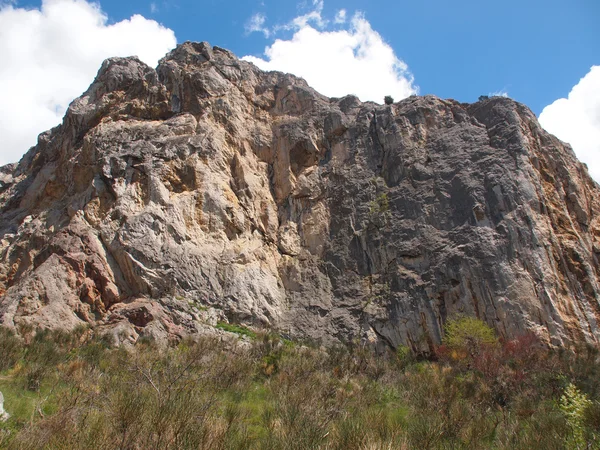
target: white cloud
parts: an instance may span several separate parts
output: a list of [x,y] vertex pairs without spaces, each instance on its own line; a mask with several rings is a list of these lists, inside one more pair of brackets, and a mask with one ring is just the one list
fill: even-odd
[[159,9],[156,3],[152,2],[150,5],[150,10],[152,14],[158,13]]
[[256,13],[247,21],[245,25],[245,29],[246,33],[259,32],[263,33],[266,38],[270,37],[271,31],[265,27],[266,17],[263,13]]
[[306,14],[299,16],[295,18],[285,27],[286,29],[297,28],[301,28],[306,26],[310,23],[312,23],[319,28],[323,28],[327,25],[328,21],[322,18],[322,14],[324,7],[324,0],[313,0],[314,9]]
[[[313,9],[304,14],[297,16],[287,23],[274,25],[270,28],[265,26],[266,20],[266,16],[261,13],[257,13],[249,18],[245,25],[245,30],[247,34],[254,32],[260,32],[264,34],[266,38],[285,30],[298,30],[311,24],[320,29],[324,28],[328,25],[329,21],[323,18],[322,14],[324,7],[324,0],[313,0],[312,5]],[[306,3],[302,2],[300,6],[301,9],[306,9]]]
[[572,89],[566,98],[562,98],[545,107],[539,117],[540,123],[546,130],[555,135],[560,139],[571,144],[578,158],[583,162],[587,164],[590,174],[596,181],[600,182],[600,66],[592,66],[590,70]]
[[305,79],[310,85],[323,94],[333,97],[341,97],[348,94],[354,94],[364,101],[370,100],[383,103],[384,96],[391,95],[396,101],[418,92],[406,64],[395,55],[394,51],[371,26],[362,14],[355,14],[347,29],[334,31],[317,30],[311,26],[310,21],[317,26],[328,23],[322,17],[323,1],[315,3],[315,10],[290,22],[296,30],[292,38],[288,40],[278,39],[270,46],[265,49],[266,59],[250,56],[242,58],[254,63],[263,70],[275,70],[292,73]]
[[503,97],[508,98],[509,96],[508,92],[504,89],[501,90],[489,93],[488,96],[491,97]]
[[347,12],[345,9],[341,9],[336,13],[334,21],[337,24],[342,24],[346,22],[347,16]]
[[59,124],[69,103],[87,88],[105,58],[112,56],[126,56],[135,55],[148,64],[155,66],[159,58],[176,45],[175,33],[155,22],[138,15],[114,24],[108,24],[108,19],[97,4],[81,0],[43,0],[40,9],[24,9],[5,4],[0,6],[0,108],[0,164],[17,161],[36,142],[37,134]]

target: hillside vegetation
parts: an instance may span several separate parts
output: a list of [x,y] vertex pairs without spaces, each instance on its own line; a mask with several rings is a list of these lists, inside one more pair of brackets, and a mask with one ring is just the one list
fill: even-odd
[[293,343],[271,334],[235,332],[246,329],[233,327],[232,339],[204,338],[197,341],[185,340],[173,347],[161,347],[150,341],[139,343],[133,348],[116,347],[84,328],[68,334],[63,332],[40,332],[26,344],[4,329],[0,329],[0,390],[11,418],[0,426],[0,448],[19,449],[377,449],[481,448],[576,449],[600,448],[600,367],[597,348],[587,347],[575,352],[546,350],[530,334],[509,342],[500,342],[486,325],[474,319],[458,318],[446,325],[447,335],[437,354],[427,359],[414,357],[404,348],[379,356],[360,346],[325,349],[313,345]]

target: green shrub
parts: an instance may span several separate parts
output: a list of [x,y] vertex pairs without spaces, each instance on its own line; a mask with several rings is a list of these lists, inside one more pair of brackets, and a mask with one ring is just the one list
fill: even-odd
[[493,346],[497,344],[498,340],[493,329],[483,321],[473,317],[465,316],[459,316],[449,320],[445,323],[445,334],[442,342],[454,353],[454,357],[461,359],[467,356],[474,357],[484,346]]
[[583,393],[573,384],[569,383],[560,399],[559,405],[560,409],[565,416],[568,424],[571,430],[572,434],[566,438],[566,443],[568,448],[587,448],[585,436],[585,427],[584,422],[587,410],[593,405],[587,395]]
[[225,322],[218,322],[215,328],[228,332],[237,334],[241,336],[245,336],[251,339],[256,338],[256,333],[244,326]]
[[400,367],[404,368],[405,367],[414,361],[414,357],[410,348],[404,345],[399,345],[396,349],[395,354]]
[[369,202],[370,214],[380,214],[385,213],[389,211],[389,201],[387,193],[383,193],[377,196],[376,200]]

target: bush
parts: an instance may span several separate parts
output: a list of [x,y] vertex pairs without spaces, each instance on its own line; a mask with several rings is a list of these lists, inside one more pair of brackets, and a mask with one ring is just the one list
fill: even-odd
[[561,396],[559,406],[564,415],[571,430],[571,434],[567,439],[567,446],[570,448],[586,448],[586,441],[585,434],[586,430],[584,420],[586,419],[587,411],[591,408],[593,404],[589,399],[587,395],[583,393],[574,385],[571,382],[566,388],[563,395]]
[[226,322],[217,322],[216,328],[221,330],[240,335],[241,336],[245,336],[251,339],[256,338],[256,333],[244,326],[235,324],[231,324]]
[[396,349],[395,354],[399,365],[402,369],[407,366],[414,361],[414,356],[410,348],[404,345],[399,345]]
[[386,105],[390,105],[394,103],[394,98],[388,95],[384,97],[384,102]]
[[493,329],[484,322],[476,318],[465,316],[460,316],[449,320],[445,323],[445,334],[443,342],[453,354],[454,358],[462,359],[468,356],[474,358],[485,346],[495,346],[498,342],[497,338]]

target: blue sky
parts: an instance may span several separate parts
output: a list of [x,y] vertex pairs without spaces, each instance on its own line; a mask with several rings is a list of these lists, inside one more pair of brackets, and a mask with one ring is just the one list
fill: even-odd
[[[254,56],[253,62],[263,68],[296,72],[328,96],[339,96],[351,89],[364,100],[381,101],[385,92],[399,99],[416,92],[472,103],[481,94],[503,93],[528,105],[541,118],[542,125],[573,145],[578,155],[600,180],[600,67],[594,71],[591,66],[600,66],[600,0],[505,0],[501,2],[465,0],[377,1],[327,0],[274,1],[104,0],[94,3],[83,0],[0,0],[0,57],[5,63],[0,70],[0,133],[5,136],[4,148],[0,148],[0,163],[13,161],[35,143],[35,135],[58,122],[69,102],[86,88],[105,56],[137,54],[151,65],[176,43],[188,40],[203,41],[229,49],[239,56]],[[46,66],[38,60],[40,54],[63,61],[62,65],[51,62]],[[23,99],[27,84],[38,86]],[[22,114],[10,107],[16,103],[22,105]],[[22,89],[15,89],[15,84],[23,83]]]

